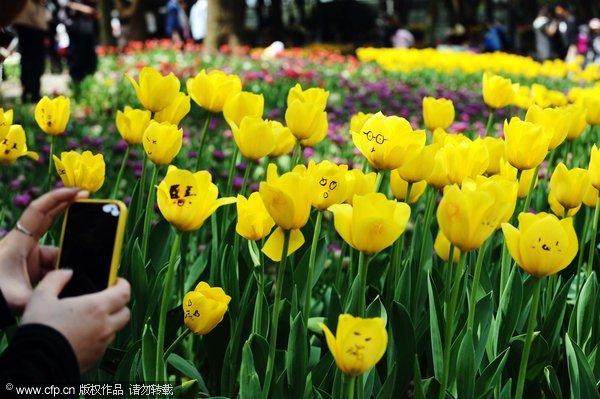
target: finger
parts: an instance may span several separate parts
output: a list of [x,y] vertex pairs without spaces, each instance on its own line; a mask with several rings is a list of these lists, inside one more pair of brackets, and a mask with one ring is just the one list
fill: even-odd
[[56,269],[59,252],[59,248],[51,246],[43,246],[39,248],[39,268],[42,273]]
[[57,261],[59,251],[57,247],[41,246],[29,253],[27,260],[28,270],[27,270],[30,281],[34,285],[48,272],[56,268],[56,259]]
[[120,330],[127,324],[130,319],[130,311],[128,307],[124,307],[116,313],[109,315],[109,321],[110,325],[114,330],[116,332]]
[[77,188],[62,188],[50,192],[33,201],[22,214],[20,220],[21,225],[31,232],[36,240],[45,233],[50,226],[54,218],[69,204],[74,201],[79,191]]
[[62,291],[65,286],[72,277],[73,271],[64,269],[66,270],[57,270],[49,272],[40,282],[34,291],[41,291],[46,293],[52,296],[57,297]]
[[115,313],[120,310],[125,306],[126,306],[130,299],[130,284],[125,280],[120,277],[115,285],[97,293],[91,294],[88,296],[93,297],[102,303],[105,303],[109,314]]

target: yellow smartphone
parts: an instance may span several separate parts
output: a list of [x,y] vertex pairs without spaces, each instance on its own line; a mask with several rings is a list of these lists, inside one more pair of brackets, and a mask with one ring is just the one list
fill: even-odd
[[59,297],[68,297],[82,295],[100,291],[114,284],[116,280],[128,210],[123,202],[116,200],[104,200],[88,199],[78,200],[69,206],[64,217],[59,251],[58,264],[58,269],[73,269],[73,276],[61,293]]

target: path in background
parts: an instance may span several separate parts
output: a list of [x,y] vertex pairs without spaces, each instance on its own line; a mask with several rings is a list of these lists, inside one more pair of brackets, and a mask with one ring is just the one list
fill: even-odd
[[[70,78],[68,74],[51,74],[47,73],[42,76],[41,83],[41,94],[50,96],[63,95],[69,94],[70,92],[69,88]],[[11,77],[7,77],[9,78],[5,81],[0,82],[0,99],[9,99],[20,98],[22,90],[19,78]]]

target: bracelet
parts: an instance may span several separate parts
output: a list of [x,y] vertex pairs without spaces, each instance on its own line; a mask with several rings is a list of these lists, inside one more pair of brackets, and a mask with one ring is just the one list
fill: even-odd
[[33,233],[29,230],[23,226],[21,224],[18,220],[15,227],[15,229],[18,231],[32,238],[34,237]]

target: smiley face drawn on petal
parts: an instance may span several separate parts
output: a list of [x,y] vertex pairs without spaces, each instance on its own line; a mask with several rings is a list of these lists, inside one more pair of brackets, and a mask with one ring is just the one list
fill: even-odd
[[[363,132],[363,134],[366,136],[367,140],[373,143],[380,145],[384,144],[384,142],[388,140],[383,134],[375,134],[371,131]],[[375,146],[371,147],[371,152],[375,152]]]
[[180,207],[184,206],[187,202],[190,206],[192,203],[192,197],[196,197],[196,194],[192,192],[194,186],[188,185],[185,186],[185,190],[180,190],[180,184],[174,184],[169,187],[169,196],[172,201],[173,205],[176,205]]

